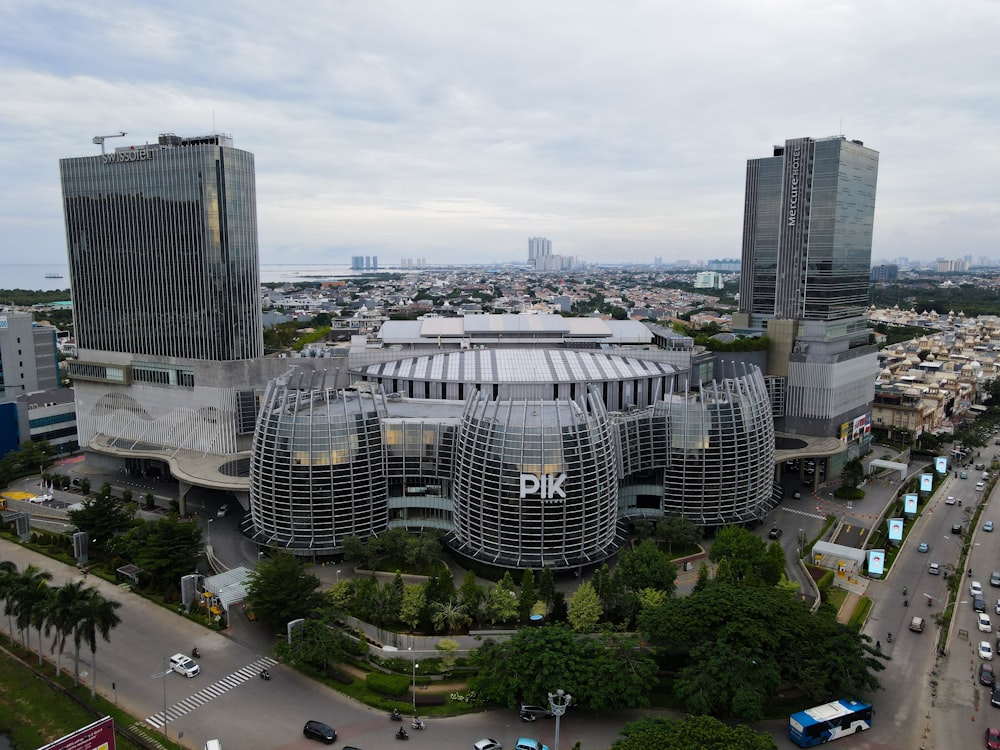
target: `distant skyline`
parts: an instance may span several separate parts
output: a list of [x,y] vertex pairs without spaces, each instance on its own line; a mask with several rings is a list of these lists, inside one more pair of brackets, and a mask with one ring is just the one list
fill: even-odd
[[100,153],[93,136],[127,131],[107,147],[154,141],[158,134],[231,133],[236,147],[255,154],[261,264],[349,264],[352,255],[378,255],[380,268],[418,257],[433,265],[527,259],[529,236],[550,238],[553,252],[593,264],[739,258],[746,162],[790,138],[842,134],[880,152],[872,260],[1000,257],[1000,158],[999,3],[975,0],[943,8],[926,0],[812,3],[713,0],[695,6],[637,0],[483,4],[439,0],[328,4],[241,2],[221,13],[184,0],[166,6],[149,2],[78,4],[55,0],[8,0],[0,12],[0,263],[61,263],[66,255],[57,160]]

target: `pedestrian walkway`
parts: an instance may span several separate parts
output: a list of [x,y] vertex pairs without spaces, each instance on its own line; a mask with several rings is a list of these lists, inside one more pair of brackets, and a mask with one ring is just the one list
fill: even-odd
[[837,622],[844,624],[848,624],[856,609],[861,599],[861,595],[850,590],[842,603],[837,614]]

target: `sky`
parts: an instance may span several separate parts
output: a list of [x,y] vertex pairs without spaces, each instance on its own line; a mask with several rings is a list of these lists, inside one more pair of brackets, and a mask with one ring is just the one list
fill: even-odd
[[746,160],[768,155],[788,138],[844,135],[880,152],[872,260],[1000,257],[1000,2],[736,0],[548,0],[488,2],[465,0],[350,0],[318,2],[241,0],[213,6],[192,2],[0,0],[0,263],[63,262],[66,254],[57,159],[100,153],[92,136],[128,132],[107,146],[154,141],[161,132],[189,136],[222,131],[255,156],[261,263],[349,263],[351,255],[377,255],[382,267],[413,257],[436,263],[524,261],[529,236],[549,237],[553,253],[598,263],[695,261],[740,257]]

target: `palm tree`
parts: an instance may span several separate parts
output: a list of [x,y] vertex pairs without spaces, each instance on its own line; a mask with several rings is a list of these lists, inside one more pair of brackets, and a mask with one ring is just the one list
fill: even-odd
[[468,614],[466,606],[452,599],[447,602],[439,602],[434,605],[435,610],[431,618],[437,631],[445,631],[452,633],[469,624],[472,619]]
[[[18,580],[15,586],[15,596],[16,600],[14,612],[16,625],[22,634],[22,642],[26,650],[30,651],[30,629],[33,610],[42,605],[48,596],[48,583],[52,578],[52,574],[31,564],[18,576]],[[42,646],[39,642],[39,651]]]
[[30,615],[30,625],[38,631],[38,661],[40,668],[43,664],[42,647],[42,641],[43,635],[47,637],[51,630],[52,625],[49,619],[51,612],[51,603],[54,598],[56,589],[47,585],[39,590],[39,595],[32,605]]
[[76,654],[75,681],[79,685],[79,649],[81,641],[87,642],[92,655],[91,669],[92,675],[91,698],[94,699],[96,692],[96,658],[97,638],[99,634],[105,641],[109,642],[110,631],[120,623],[121,619],[116,612],[122,605],[118,602],[107,599],[97,589],[89,588],[79,610],[80,619],[74,631],[74,642]]
[[52,644],[52,650],[57,650],[57,675],[61,675],[61,656],[68,638],[74,631],[80,619],[79,613],[87,593],[81,580],[68,581],[58,588],[49,603],[50,610],[48,618],[49,625],[56,632]]
[[8,616],[11,646],[13,646],[14,631],[12,618],[15,606],[15,596],[14,594],[17,577],[17,567],[12,561],[0,561],[0,598],[4,603],[4,614]]

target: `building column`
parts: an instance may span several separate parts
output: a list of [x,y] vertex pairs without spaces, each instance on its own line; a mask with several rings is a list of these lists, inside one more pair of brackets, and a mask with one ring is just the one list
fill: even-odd
[[187,493],[191,490],[192,485],[178,479],[178,494],[179,514],[182,518],[187,515],[186,498]]

